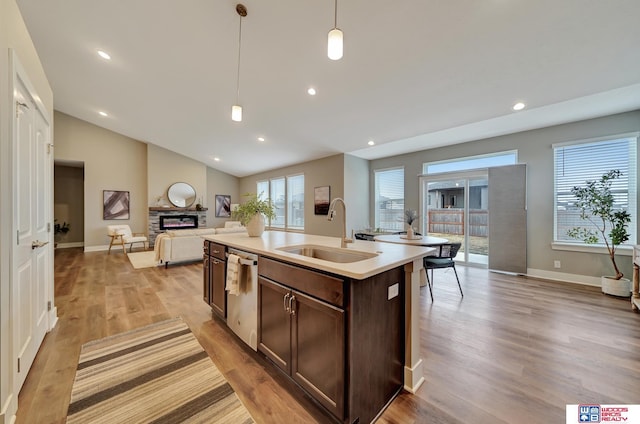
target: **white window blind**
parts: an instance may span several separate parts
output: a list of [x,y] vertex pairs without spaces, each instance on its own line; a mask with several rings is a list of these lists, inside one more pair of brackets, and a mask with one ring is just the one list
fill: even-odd
[[628,229],[631,236],[627,244],[636,244],[636,231],[637,215],[636,211],[637,151],[637,145],[638,135],[620,136],[604,139],[554,145],[555,220],[554,241],[560,242],[583,243],[567,235],[567,230],[576,226],[596,228],[589,222],[580,218],[580,210],[574,206],[576,199],[571,193],[571,189],[575,186],[582,186],[587,181],[599,180],[604,173],[616,169],[622,171],[622,177],[613,181],[612,190],[615,200],[615,207],[625,208],[631,215],[632,219]]
[[375,179],[375,228],[385,230],[402,231],[404,226],[403,222],[404,212],[404,168],[392,168],[394,169],[378,170],[374,171]]
[[257,189],[256,193],[258,194],[258,198],[261,200],[265,200],[265,199],[269,198],[270,193],[269,186],[269,181],[258,181],[257,184]]
[[271,227],[284,228],[285,226],[285,207],[286,203],[285,194],[285,177],[275,178],[270,180],[270,198],[275,210],[276,217],[271,222]]
[[300,230],[304,229],[304,175],[287,176],[287,228]]

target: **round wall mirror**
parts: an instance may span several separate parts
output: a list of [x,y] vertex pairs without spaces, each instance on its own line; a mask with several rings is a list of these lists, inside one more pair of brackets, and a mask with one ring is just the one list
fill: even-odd
[[196,193],[194,188],[190,184],[182,182],[178,182],[171,185],[168,190],[167,193],[170,203],[176,207],[190,207],[195,201],[196,197]]

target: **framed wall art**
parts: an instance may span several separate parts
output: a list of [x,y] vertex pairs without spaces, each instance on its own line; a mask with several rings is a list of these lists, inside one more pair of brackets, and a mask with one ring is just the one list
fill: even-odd
[[103,190],[103,220],[126,220],[130,219],[130,195],[129,191]]
[[231,195],[215,195],[215,217],[231,217]]
[[330,200],[330,186],[322,186],[320,187],[315,187],[314,192],[314,211],[315,215],[327,215],[329,210]]

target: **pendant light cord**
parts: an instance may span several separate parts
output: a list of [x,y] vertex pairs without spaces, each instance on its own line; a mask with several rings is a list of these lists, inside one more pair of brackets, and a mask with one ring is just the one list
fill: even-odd
[[239,90],[240,68],[241,52],[241,48],[242,20],[242,15],[240,15],[239,36],[238,60],[237,73],[237,91],[236,104],[240,103],[239,102]]
[[338,28],[337,27],[337,0],[335,0],[334,7],[334,29]]

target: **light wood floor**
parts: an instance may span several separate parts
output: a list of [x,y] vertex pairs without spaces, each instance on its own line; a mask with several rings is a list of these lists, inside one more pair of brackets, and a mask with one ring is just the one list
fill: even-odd
[[[640,314],[631,312],[629,301],[603,295],[596,289],[491,273],[481,269],[458,267],[465,296],[461,299],[452,271],[436,270],[433,304],[425,287],[421,296],[421,340],[426,382],[415,395],[402,393],[379,419],[378,423],[565,423],[565,404],[588,403],[615,404],[640,403]],[[260,355],[241,345],[221,320],[211,318],[210,310],[201,299],[202,266],[198,264],[135,270],[121,252],[84,254],[80,249],[58,249],[55,255],[55,298],[59,319],[56,328],[47,335],[20,395],[17,423],[64,423],[80,347],[85,342],[176,316],[182,316],[214,362],[223,373],[258,423],[331,423],[308,397],[303,395]]]

